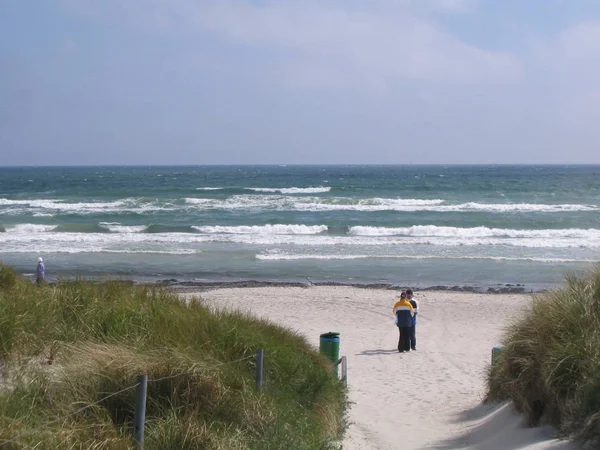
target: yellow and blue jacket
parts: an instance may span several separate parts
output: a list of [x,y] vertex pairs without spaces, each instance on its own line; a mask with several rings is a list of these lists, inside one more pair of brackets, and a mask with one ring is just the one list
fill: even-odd
[[397,302],[396,302],[393,308],[393,312],[396,317],[396,323],[398,327],[412,327],[412,319],[414,315],[414,310],[411,304],[407,299],[401,299]]

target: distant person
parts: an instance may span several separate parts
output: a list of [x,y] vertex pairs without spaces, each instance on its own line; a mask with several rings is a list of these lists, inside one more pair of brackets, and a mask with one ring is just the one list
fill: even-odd
[[396,324],[399,330],[398,352],[407,352],[411,350],[410,332],[412,325],[412,319],[414,315],[414,310],[407,298],[407,294],[403,291],[400,295],[400,300],[394,304],[393,311],[396,318]]
[[44,258],[40,257],[38,259],[36,274],[36,283],[39,285],[43,283],[45,278],[45,268],[44,264],[43,259]]
[[406,292],[407,299],[413,308],[414,312],[412,319],[412,325],[411,329],[409,333],[410,337],[410,344],[411,350],[416,351],[416,331],[417,317],[419,309],[418,307],[418,303],[413,297],[413,292],[410,288]]

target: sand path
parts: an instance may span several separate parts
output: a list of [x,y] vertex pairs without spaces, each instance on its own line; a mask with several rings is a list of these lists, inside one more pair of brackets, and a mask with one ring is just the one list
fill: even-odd
[[340,331],[341,355],[347,355],[349,392],[351,403],[350,424],[344,444],[344,449],[424,449],[428,448],[515,449],[568,449],[571,444],[550,439],[551,430],[545,428],[525,429],[520,416],[506,406],[480,404],[484,394],[485,372],[493,346],[498,344],[505,325],[522,310],[528,297],[518,294],[496,295],[449,292],[417,292],[420,308],[417,332],[418,351],[405,354],[398,353],[396,348],[398,334],[391,311],[397,293],[393,291],[342,287],[268,287],[264,288],[222,289],[200,293],[201,297],[211,305],[248,311],[299,332],[318,348],[320,334],[329,331]]

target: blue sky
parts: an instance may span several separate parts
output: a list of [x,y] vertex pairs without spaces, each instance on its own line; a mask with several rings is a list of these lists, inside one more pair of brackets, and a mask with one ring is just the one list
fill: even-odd
[[81,0],[0,0],[0,165],[131,164],[299,164],[512,163],[600,163],[600,2],[591,0]]

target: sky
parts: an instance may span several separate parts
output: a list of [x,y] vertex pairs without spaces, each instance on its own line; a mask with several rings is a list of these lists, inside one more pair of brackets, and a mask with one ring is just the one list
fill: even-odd
[[596,0],[0,0],[0,165],[347,164],[600,164],[600,1]]

